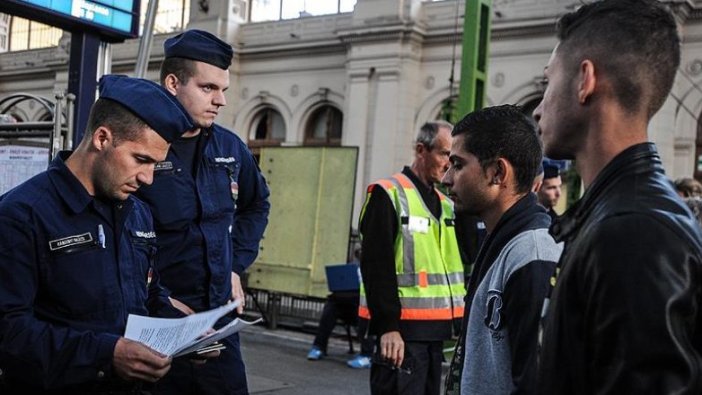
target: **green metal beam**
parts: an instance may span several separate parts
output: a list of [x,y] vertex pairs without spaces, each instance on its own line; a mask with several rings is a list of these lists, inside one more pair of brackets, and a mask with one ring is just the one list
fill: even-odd
[[465,6],[460,83],[458,101],[453,112],[452,120],[456,122],[468,113],[483,107],[487,83],[487,69],[489,57],[489,46],[491,26],[492,0],[466,0]]

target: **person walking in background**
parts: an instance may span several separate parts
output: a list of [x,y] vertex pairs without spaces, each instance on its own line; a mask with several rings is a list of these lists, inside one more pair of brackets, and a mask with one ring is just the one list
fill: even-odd
[[[164,41],[165,59],[161,67],[161,84],[180,101],[193,119],[196,128],[174,142],[165,160],[156,165],[153,185],[138,192],[139,196],[151,207],[158,238],[159,252],[155,259],[164,285],[171,291],[174,304],[187,314],[213,309],[236,299],[243,303],[236,310],[241,315],[245,298],[240,277],[256,258],[269,213],[269,190],[254,158],[244,142],[232,132],[214,122],[221,107],[226,105],[225,91],[229,88],[229,67],[233,54],[232,47],[208,32],[189,30]],[[186,360],[175,360],[171,371],[154,390],[161,394],[248,394],[248,388],[244,363],[241,355],[238,333],[223,340],[225,347],[219,358],[195,366]],[[228,316],[217,322],[216,328],[223,326],[234,318]]]
[[368,187],[366,200],[362,208],[359,228],[362,239],[361,271],[362,284],[359,314],[362,319],[370,319],[369,331],[378,337],[376,353],[377,357],[372,363],[370,379],[371,394],[438,394],[440,390],[443,341],[453,337],[455,326],[463,316],[463,298],[465,294],[463,267],[453,224],[453,202],[435,188],[447,170],[452,125],[444,122],[430,122],[422,125],[414,146],[414,162],[400,173],[373,183]]
[[553,159],[572,159],[585,187],[584,196],[564,213],[550,229],[556,240],[565,243],[564,251],[551,282],[554,286],[545,304],[539,361],[538,389],[540,394],[634,394],[653,393],[702,394],[702,231],[666,176],[655,145],[649,142],[647,132],[650,120],[667,99],[680,63],[680,42],[675,19],[665,3],[653,0],[605,0],[587,4],[561,18],[557,28],[559,41],[545,69],[546,89],[543,99],[534,112],[542,133],[546,156]]
[[538,201],[542,206],[546,208],[548,213],[553,221],[559,216],[554,209],[561,197],[561,192],[562,182],[558,167],[544,162],[543,167],[543,179],[537,192]]
[[[347,361],[347,366],[354,368],[370,368],[375,339],[367,334],[367,328],[364,321],[358,319],[359,296],[359,287],[353,289],[332,290],[327,298],[319,322],[318,330],[313,341],[312,347],[307,354],[307,359],[313,361],[322,359],[327,353],[328,341],[339,319],[347,323],[352,323],[357,326],[357,332],[361,347],[360,354]],[[361,248],[354,249],[353,259],[346,264],[353,266],[358,272],[360,262]]]
[[164,160],[170,142],[192,127],[191,119],[182,107],[167,91],[150,81],[106,74],[99,82],[99,97],[91,109],[84,136],[74,152],[62,151],[51,162],[48,169],[8,192],[0,198],[0,387],[3,395],[40,393],[83,394],[101,393],[133,394],[146,382],[155,382],[168,372],[172,361],[142,344],[122,337],[129,314],[175,317],[184,315],[171,305],[152,265],[156,237],[147,205],[130,195],[137,189],[152,182],[155,163]]
[[487,235],[474,264],[466,298],[466,313],[453,361],[447,376],[446,394],[536,394],[535,382],[538,326],[543,303],[548,287],[548,281],[563,248],[548,233],[551,219],[532,191],[542,158],[542,148],[533,121],[514,106],[506,105],[482,109],[469,114],[456,124],[452,132],[453,142],[451,147],[450,166],[443,179],[443,183],[449,190],[449,195],[454,201],[457,214],[477,215],[485,223]]

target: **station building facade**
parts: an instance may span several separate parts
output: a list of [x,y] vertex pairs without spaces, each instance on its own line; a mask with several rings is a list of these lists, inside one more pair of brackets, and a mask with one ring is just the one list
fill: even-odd
[[[220,0],[198,1],[177,0],[182,6],[173,28],[161,28],[154,36],[146,78],[158,80],[158,69],[163,57],[163,41],[184,27],[208,30],[232,44],[236,52],[230,71],[231,88],[227,92],[228,105],[220,111],[218,123],[235,131],[256,152],[265,146],[359,146],[353,217],[357,219],[366,184],[397,171],[412,161],[412,140],[422,123],[439,117],[447,100],[458,94],[464,1],[380,0],[336,0],[335,12],[318,16],[302,11],[295,18],[256,21],[251,17],[256,6],[279,2],[278,13],[282,18],[286,0]],[[494,0],[485,105],[519,104],[529,113],[538,103],[543,93],[542,72],[556,43],[554,25],[559,15],[572,10],[580,2],[573,0]],[[667,0],[680,22],[683,47],[682,61],[671,96],[650,124],[649,136],[657,144],[669,177],[702,176],[702,0]],[[10,47],[12,18],[0,17],[0,61],[0,98],[20,91],[49,98],[67,88],[70,34],[61,34],[55,45],[42,48],[14,50]],[[111,45],[110,72],[133,75],[139,44],[139,39]],[[45,109],[28,103],[10,110],[20,122],[46,118]]]

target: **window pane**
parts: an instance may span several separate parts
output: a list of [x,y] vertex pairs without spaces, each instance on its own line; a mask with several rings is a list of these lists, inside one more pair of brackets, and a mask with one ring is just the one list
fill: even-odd
[[333,108],[331,112],[331,120],[329,123],[330,127],[329,136],[330,139],[341,139],[342,133],[343,116],[341,112],[337,109]]
[[341,0],[340,3],[340,8],[339,12],[352,12],[357,1],[358,0]]
[[311,0],[283,0],[283,10],[282,15],[283,19],[292,19],[305,16],[309,16],[333,14],[338,12],[338,3],[334,0],[317,1]]
[[259,116],[257,122],[255,123],[256,127],[255,140],[265,140],[267,137],[268,122],[268,118],[267,111],[264,110]]
[[10,51],[33,49],[57,46],[62,34],[62,30],[57,28],[21,18],[13,17],[11,22],[10,39]]
[[280,4],[281,0],[252,0],[251,5],[251,22],[269,21],[278,20],[280,15]]
[[[190,0],[159,0],[153,30],[155,34],[164,33],[169,33],[183,30],[185,22],[186,24],[189,18],[190,4]],[[143,35],[143,28],[148,8],[148,1],[143,0],[141,4],[141,10],[140,31]]]
[[255,117],[253,122],[254,128],[255,126],[254,140],[270,141],[271,140],[283,141],[285,137],[285,124],[281,114],[273,108],[267,108],[260,111]]
[[334,140],[341,140],[342,131],[341,133],[343,117],[341,111],[331,106],[325,106],[316,110],[310,117],[307,128],[306,139],[310,139],[312,143],[328,143]]
[[270,110],[270,116],[272,117],[270,138],[276,140],[281,140],[281,141],[285,139],[285,125],[281,114],[274,110]]
[[28,49],[29,27],[29,21],[25,19],[21,18],[13,17],[11,24],[10,41],[10,51],[24,50]]

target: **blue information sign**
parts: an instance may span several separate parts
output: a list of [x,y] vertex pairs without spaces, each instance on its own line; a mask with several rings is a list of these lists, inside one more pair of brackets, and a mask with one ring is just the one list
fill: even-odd
[[90,30],[94,31],[108,41],[117,41],[137,37],[138,33],[139,11],[140,0],[1,0],[0,5],[0,11],[16,15],[71,31],[83,31]]

